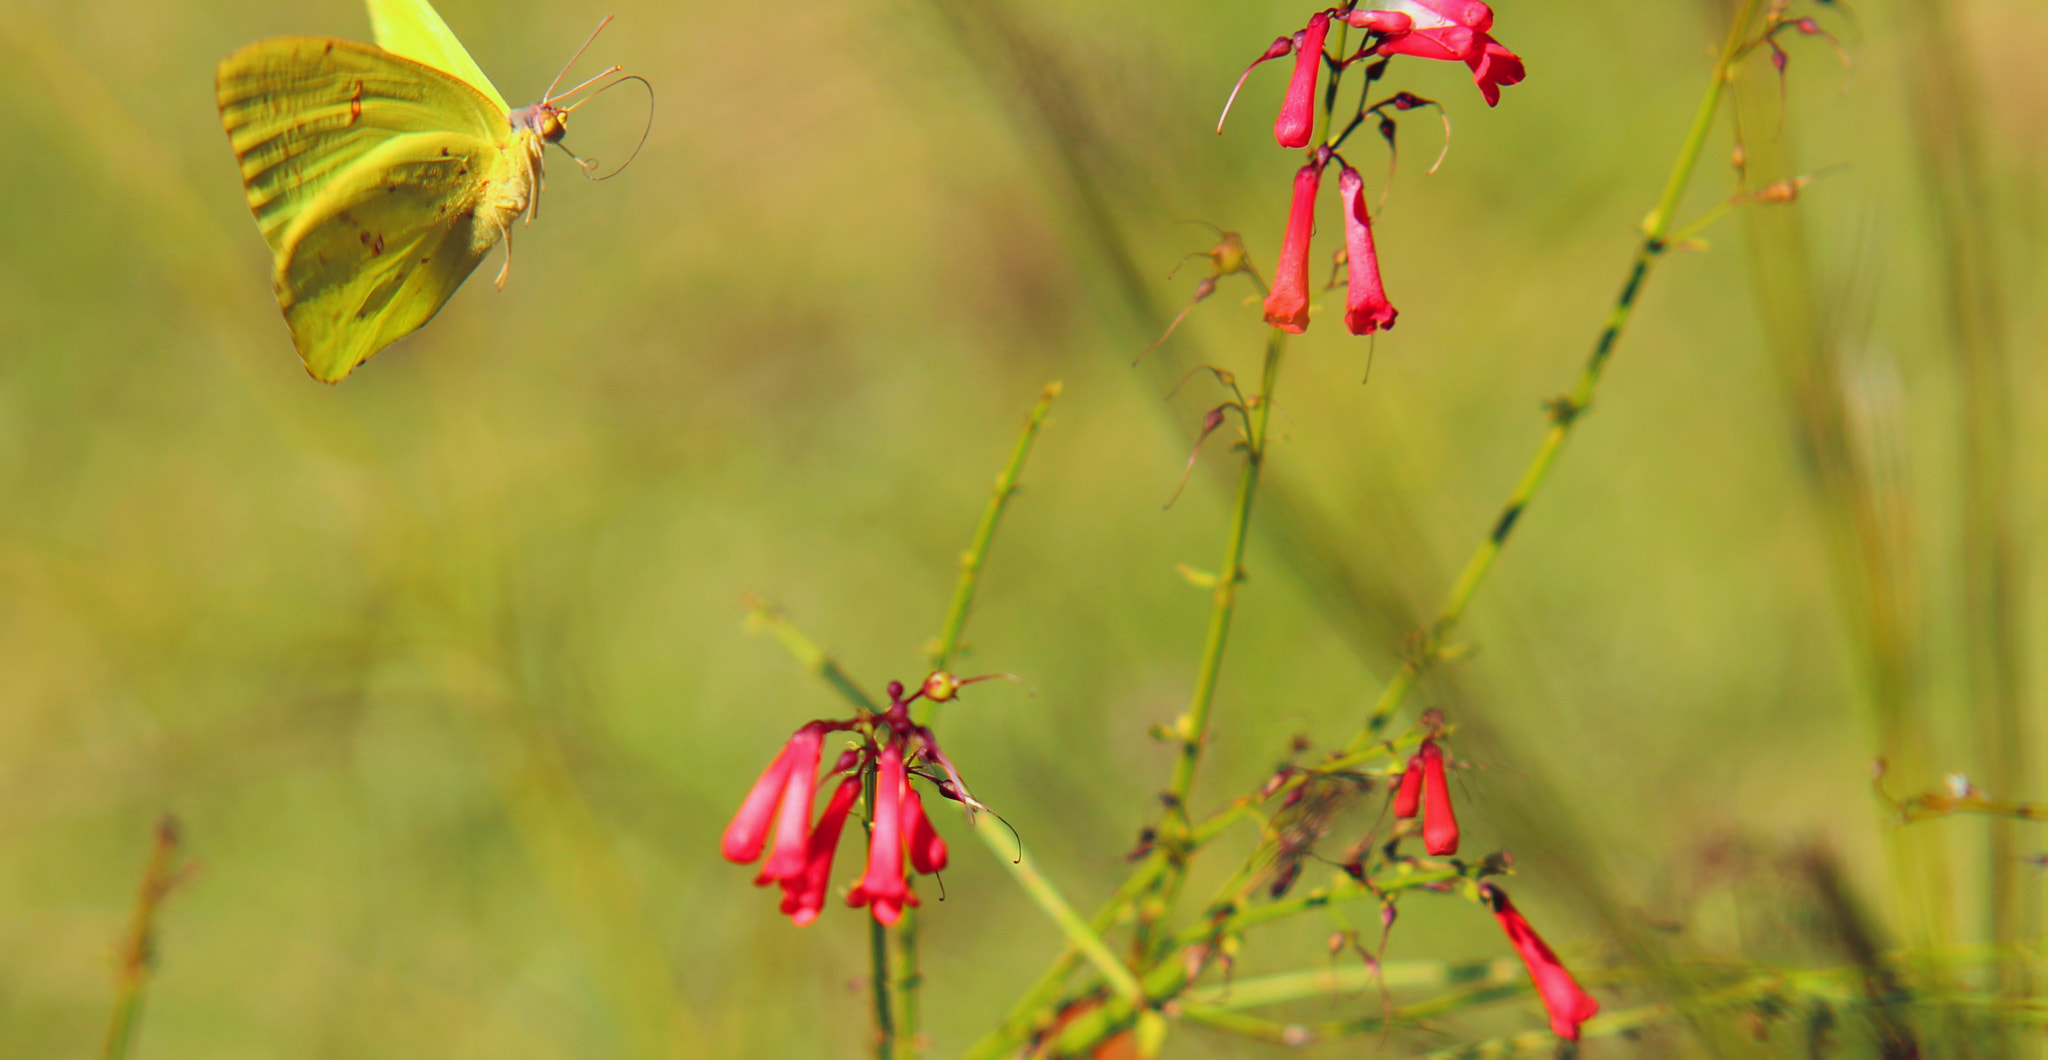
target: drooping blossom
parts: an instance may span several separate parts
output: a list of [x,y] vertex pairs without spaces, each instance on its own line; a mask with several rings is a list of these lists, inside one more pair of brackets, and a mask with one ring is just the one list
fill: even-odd
[[1309,323],[1309,255],[1315,224],[1315,206],[1325,159],[1319,158],[1299,169],[1295,177],[1289,217],[1273,282],[1264,303],[1264,317],[1267,323],[1290,333],[1302,333]]
[[1353,335],[1368,335],[1394,325],[1398,312],[1387,299],[1380,273],[1369,212],[1364,198],[1364,183],[1359,173],[1348,164],[1340,170],[1339,195],[1343,210],[1348,268],[1346,326]]
[[921,799],[914,787],[907,785],[902,807],[904,822],[903,833],[912,870],[920,874],[933,874],[944,870],[948,863],[948,848],[931,824],[924,812]]
[[1472,69],[1474,80],[1490,107],[1498,104],[1501,86],[1518,84],[1527,73],[1520,58],[1489,36],[1494,14],[1481,0],[1389,0],[1381,10],[1355,10],[1345,17],[1352,26],[1375,31],[1383,37],[1376,50],[1380,56],[1409,55],[1432,60],[1464,62]]
[[784,895],[780,911],[791,916],[796,926],[804,926],[814,920],[822,910],[829,887],[831,869],[846,819],[862,788],[861,779],[857,775],[844,778],[834,791],[808,840],[805,865],[799,875],[781,880]]
[[1294,38],[1295,67],[1274,127],[1276,139],[1281,147],[1300,148],[1307,145],[1313,133],[1317,82],[1324,60],[1324,49],[1330,20],[1328,12],[1319,12],[1311,18],[1306,28]]
[[786,746],[789,767],[776,819],[776,833],[774,843],[761,874],[764,879],[779,880],[800,876],[806,863],[812,810],[817,784],[817,772],[825,728],[814,722],[798,730]]
[[902,810],[906,780],[901,747],[893,740],[884,746],[880,756],[875,783],[869,854],[866,874],[848,895],[848,904],[856,907],[871,905],[875,921],[891,926],[899,919],[904,904],[918,905],[916,896],[908,890],[904,875],[904,823]]
[[1425,849],[1433,856],[1448,856],[1456,853],[1459,842],[1459,829],[1451,802],[1442,753],[1433,740],[1426,740],[1418,751],[1423,777],[1423,833]]
[[[724,833],[722,844],[722,855],[734,863],[750,863],[761,856],[771,824],[776,820],[778,808],[785,803],[800,758],[808,757],[808,772],[815,773],[823,734],[807,724],[793,735],[755,783]],[[799,831],[807,831],[809,803],[807,798],[799,809],[806,819]],[[814,784],[814,780],[804,780],[805,787]]]
[[1490,883],[1482,883],[1480,889],[1482,898],[1492,910],[1527,969],[1549,1016],[1551,1028],[1561,1038],[1577,1042],[1581,1025],[1599,1012],[1599,1003],[1582,989],[1547,944],[1534,931],[1502,890]]
[[1420,812],[1423,778],[1420,755],[1411,757],[1400,775],[1393,802],[1393,813],[1396,819],[1414,819]]

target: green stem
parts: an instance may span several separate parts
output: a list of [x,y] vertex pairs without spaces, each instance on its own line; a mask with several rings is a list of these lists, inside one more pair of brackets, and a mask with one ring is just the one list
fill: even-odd
[[888,929],[879,922],[870,919],[871,981],[876,1023],[875,1056],[880,1060],[892,1060],[895,1050],[896,1030],[892,1012],[889,986],[888,941]]
[[[1035,440],[1063,386],[1057,381],[1046,384],[994,486],[992,495],[961,562],[961,570],[940,631],[927,649],[933,670],[945,670],[958,650],[984,563],[998,525],[1010,500],[1018,490],[1018,482]],[[895,929],[894,963],[891,980],[896,999],[899,1054],[912,1059],[920,1050],[918,1031],[921,1019],[920,993],[922,981],[919,945],[920,912],[914,907],[905,907]],[[922,699],[917,706],[920,722],[929,725],[934,720],[939,704]]]
[[[1339,874],[1331,884],[1296,898],[1239,909],[1229,907],[1215,908],[1173,937],[1172,950],[1140,976],[1148,1004],[1177,998],[1191,981],[1191,965],[1201,964],[1189,960],[1190,947],[1212,945],[1215,941],[1259,925],[1342,902],[1370,898],[1459,879],[1462,875],[1454,869],[1410,870],[1390,880],[1376,879],[1372,888]],[[1099,1043],[1131,1023],[1140,1009],[1120,997],[1107,1000],[1101,1006],[1072,1022],[1060,1035],[1057,1055],[1085,1056]]]
[[1536,497],[1581,414],[1589,407],[1611,356],[1630,318],[1647,276],[1666,248],[1672,219],[1695,170],[1727,86],[1745,52],[1746,38],[1765,0],[1743,0],[1710,74],[1709,82],[1655,209],[1644,219],[1644,237],[1633,256],[1626,279],[1575,386],[1568,395],[1553,402],[1550,427],[1487,536],[1470,557],[1454,585],[1447,603],[1373,706],[1365,726],[1346,748],[1357,751],[1386,727],[1392,715],[1439,656],[1528,504]]
[[976,817],[976,832],[986,846],[1010,867],[1010,871],[1027,894],[1061,929],[1075,949],[1096,967],[1117,994],[1135,1009],[1144,1006],[1144,991],[1134,975],[1114,954],[1096,931],[1076,913],[1062,895],[1039,871],[1020,843],[1009,849],[1015,841],[1008,831],[990,814],[981,814]]
[[958,649],[983,564],[998,524],[1018,486],[1018,480],[1037,436],[1062,388],[1062,384],[1056,381],[1046,385],[1039,400],[1032,410],[1004,468],[996,480],[992,496],[966,552],[962,554],[960,575],[941,630],[928,649],[933,669],[945,669]]
[[750,604],[749,627],[753,631],[770,633],[792,655],[803,669],[824,681],[858,710],[878,714],[883,712],[875,700],[862,689],[843,668],[773,607],[761,600],[751,600]]
[[1273,394],[1288,334],[1275,328],[1270,333],[1264,360],[1260,392],[1246,412],[1246,454],[1228,532],[1223,561],[1216,573],[1210,617],[1188,710],[1176,723],[1182,746],[1169,783],[1168,793],[1176,815],[1185,820],[1185,807],[1208,732],[1209,719],[1240,583],[1245,579],[1242,564],[1256,490],[1263,461]]

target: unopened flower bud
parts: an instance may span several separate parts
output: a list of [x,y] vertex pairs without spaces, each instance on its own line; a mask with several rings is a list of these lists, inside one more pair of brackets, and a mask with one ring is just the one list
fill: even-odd
[[924,681],[921,687],[922,694],[927,699],[934,702],[947,702],[955,697],[963,682],[949,672],[938,670],[931,673]]

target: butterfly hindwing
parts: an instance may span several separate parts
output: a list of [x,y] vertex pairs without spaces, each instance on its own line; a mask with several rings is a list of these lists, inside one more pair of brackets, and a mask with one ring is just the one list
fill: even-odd
[[511,109],[474,60],[427,0],[367,0],[376,43],[385,50],[437,69],[467,83],[494,104],[502,114]]
[[478,208],[493,180],[501,179],[505,166],[499,146],[454,133],[418,133],[392,138],[331,178],[282,234],[274,275],[276,291],[297,347],[310,372],[324,381],[336,381],[388,344],[422,326],[437,313],[497,240],[498,230],[479,225]]

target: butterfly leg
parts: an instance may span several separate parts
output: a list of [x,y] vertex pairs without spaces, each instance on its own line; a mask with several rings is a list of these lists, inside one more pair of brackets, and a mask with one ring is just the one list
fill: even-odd
[[504,231],[503,242],[505,249],[504,261],[494,283],[496,289],[502,291],[506,284],[509,274],[512,238],[512,234],[509,228]]

